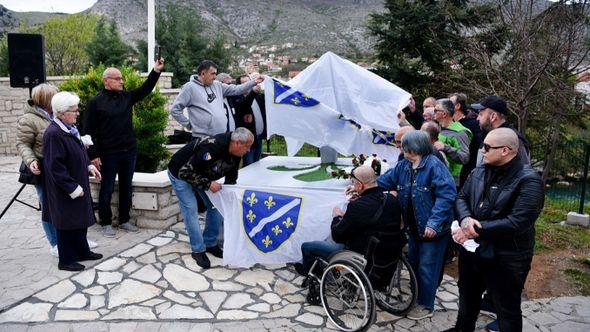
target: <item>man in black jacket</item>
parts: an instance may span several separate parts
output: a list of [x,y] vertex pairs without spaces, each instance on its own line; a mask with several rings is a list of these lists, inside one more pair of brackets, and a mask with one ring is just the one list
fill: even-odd
[[[241,157],[249,151],[253,141],[253,134],[246,129],[239,126],[235,131],[216,135],[211,137],[197,138],[187,144],[173,155],[168,166],[168,176],[178,199],[180,208],[191,245],[192,255],[198,265],[206,269],[210,267],[210,262],[206,254],[208,252],[218,258],[224,257],[222,250],[217,244],[217,238],[222,221],[222,216],[212,204],[205,192],[207,190],[214,192],[221,190],[221,184],[215,181],[225,176],[225,183],[236,183],[238,170]],[[205,220],[205,230],[201,233],[197,212],[196,194],[200,196],[207,206],[207,214]]]
[[[243,165],[246,166],[260,160],[262,153],[262,140],[266,135],[266,112],[265,108],[264,95],[260,93],[260,87],[256,85],[253,89],[247,91],[242,95],[229,98],[236,110],[236,124],[250,130],[254,135],[254,142],[251,151],[243,157]],[[242,75],[237,78],[238,84],[243,84],[250,81],[249,75]]]
[[381,243],[376,249],[376,255],[379,256],[379,252],[387,253],[389,258],[394,257],[393,253],[403,247],[401,228],[401,211],[396,198],[390,194],[384,194],[377,185],[375,171],[369,166],[360,166],[351,172],[354,189],[359,196],[355,199],[350,201],[345,213],[339,206],[334,207],[331,234],[333,240],[307,242],[302,244],[303,264],[299,263],[295,265],[297,272],[303,275],[307,274],[316,257],[326,259],[334,252],[344,249],[352,250],[361,254],[365,254],[370,237],[377,232],[386,233],[388,240]]
[[476,167],[457,196],[456,207],[457,219],[461,221],[461,228],[453,231],[453,237],[460,245],[470,237],[480,244],[474,254],[461,247],[459,261],[459,311],[455,331],[473,331],[480,308],[481,295],[485,289],[490,296],[496,309],[501,331],[522,331],[521,295],[533,256],[535,230],[534,225],[543,206],[544,198],[543,183],[537,172],[527,165],[518,157],[519,139],[515,132],[508,128],[499,128],[489,132],[484,141],[482,150],[484,166]]
[[85,112],[84,131],[92,137],[94,144],[88,151],[91,162],[101,171],[102,179],[99,195],[99,215],[100,223],[103,227],[103,235],[107,237],[114,237],[117,233],[112,227],[112,221],[111,200],[116,177],[118,174],[119,188],[119,228],[132,232],[140,231],[135,225],[128,223],[132,197],[132,182],[136,160],[136,141],[132,121],[132,109],[135,103],[146,97],[154,88],[164,67],[164,59],[158,59],[155,64],[147,79],[139,88],[128,91],[124,90],[122,73],[117,68],[107,68],[103,74],[104,89],[89,101]]

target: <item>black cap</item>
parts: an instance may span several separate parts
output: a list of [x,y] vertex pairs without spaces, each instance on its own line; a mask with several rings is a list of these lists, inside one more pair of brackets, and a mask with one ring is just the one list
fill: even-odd
[[485,108],[489,108],[499,113],[506,115],[508,115],[508,110],[506,102],[501,98],[502,97],[492,95],[486,98],[481,102],[477,104],[472,104],[471,107],[472,108],[476,110],[480,110]]

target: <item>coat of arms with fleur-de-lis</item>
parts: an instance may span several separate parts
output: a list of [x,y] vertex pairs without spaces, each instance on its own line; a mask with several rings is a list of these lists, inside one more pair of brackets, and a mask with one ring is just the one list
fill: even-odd
[[304,198],[282,194],[250,190],[245,190],[242,201],[242,213],[244,230],[249,239],[261,253],[269,253],[279,248],[284,243],[289,240],[296,230]]

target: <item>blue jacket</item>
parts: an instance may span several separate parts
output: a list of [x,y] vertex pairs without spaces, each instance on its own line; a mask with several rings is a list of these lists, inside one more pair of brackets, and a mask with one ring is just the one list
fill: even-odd
[[433,155],[426,155],[420,160],[414,179],[413,191],[410,192],[410,183],[412,168],[412,163],[406,159],[399,161],[395,168],[389,170],[377,178],[378,185],[385,190],[396,190],[404,219],[408,221],[408,203],[411,196],[414,209],[414,213],[419,234],[424,234],[425,227],[429,227],[440,235],[448,232],[454,216],[453,209],[456,196],[456,189],[454,180],[446,166]]

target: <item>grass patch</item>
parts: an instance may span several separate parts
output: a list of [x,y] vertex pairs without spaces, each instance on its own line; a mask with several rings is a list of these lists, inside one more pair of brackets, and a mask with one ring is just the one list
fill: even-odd
[[[545,201],[545,205],[536,223],[536,244],[535,249],[540,250],[573,249],[583,249],[590,248],[590,229],[581,227],[569,226],[564,226],[560,225],[561,220],[565,220],[568,210],[563,208],[561,202],[547,197]],[[587,210],[590,210],[590,205]]]
[[[295,179],[306,182],[311,182],[327,180],[332,179],[331,174],[327,171],[327,167],[331,166],[332,170],[338,170],[338,167],[332,163],[325,164],[321,164],[320,168],[314,171],[306,173],[301,174],[294,176]],[[343,166],[342,164],[338,166]]]
[[568,279],[572,281],[580,291],[581,295],[588,296],[590,295],[590,273],[576,269],[566,269],[564,272]]

